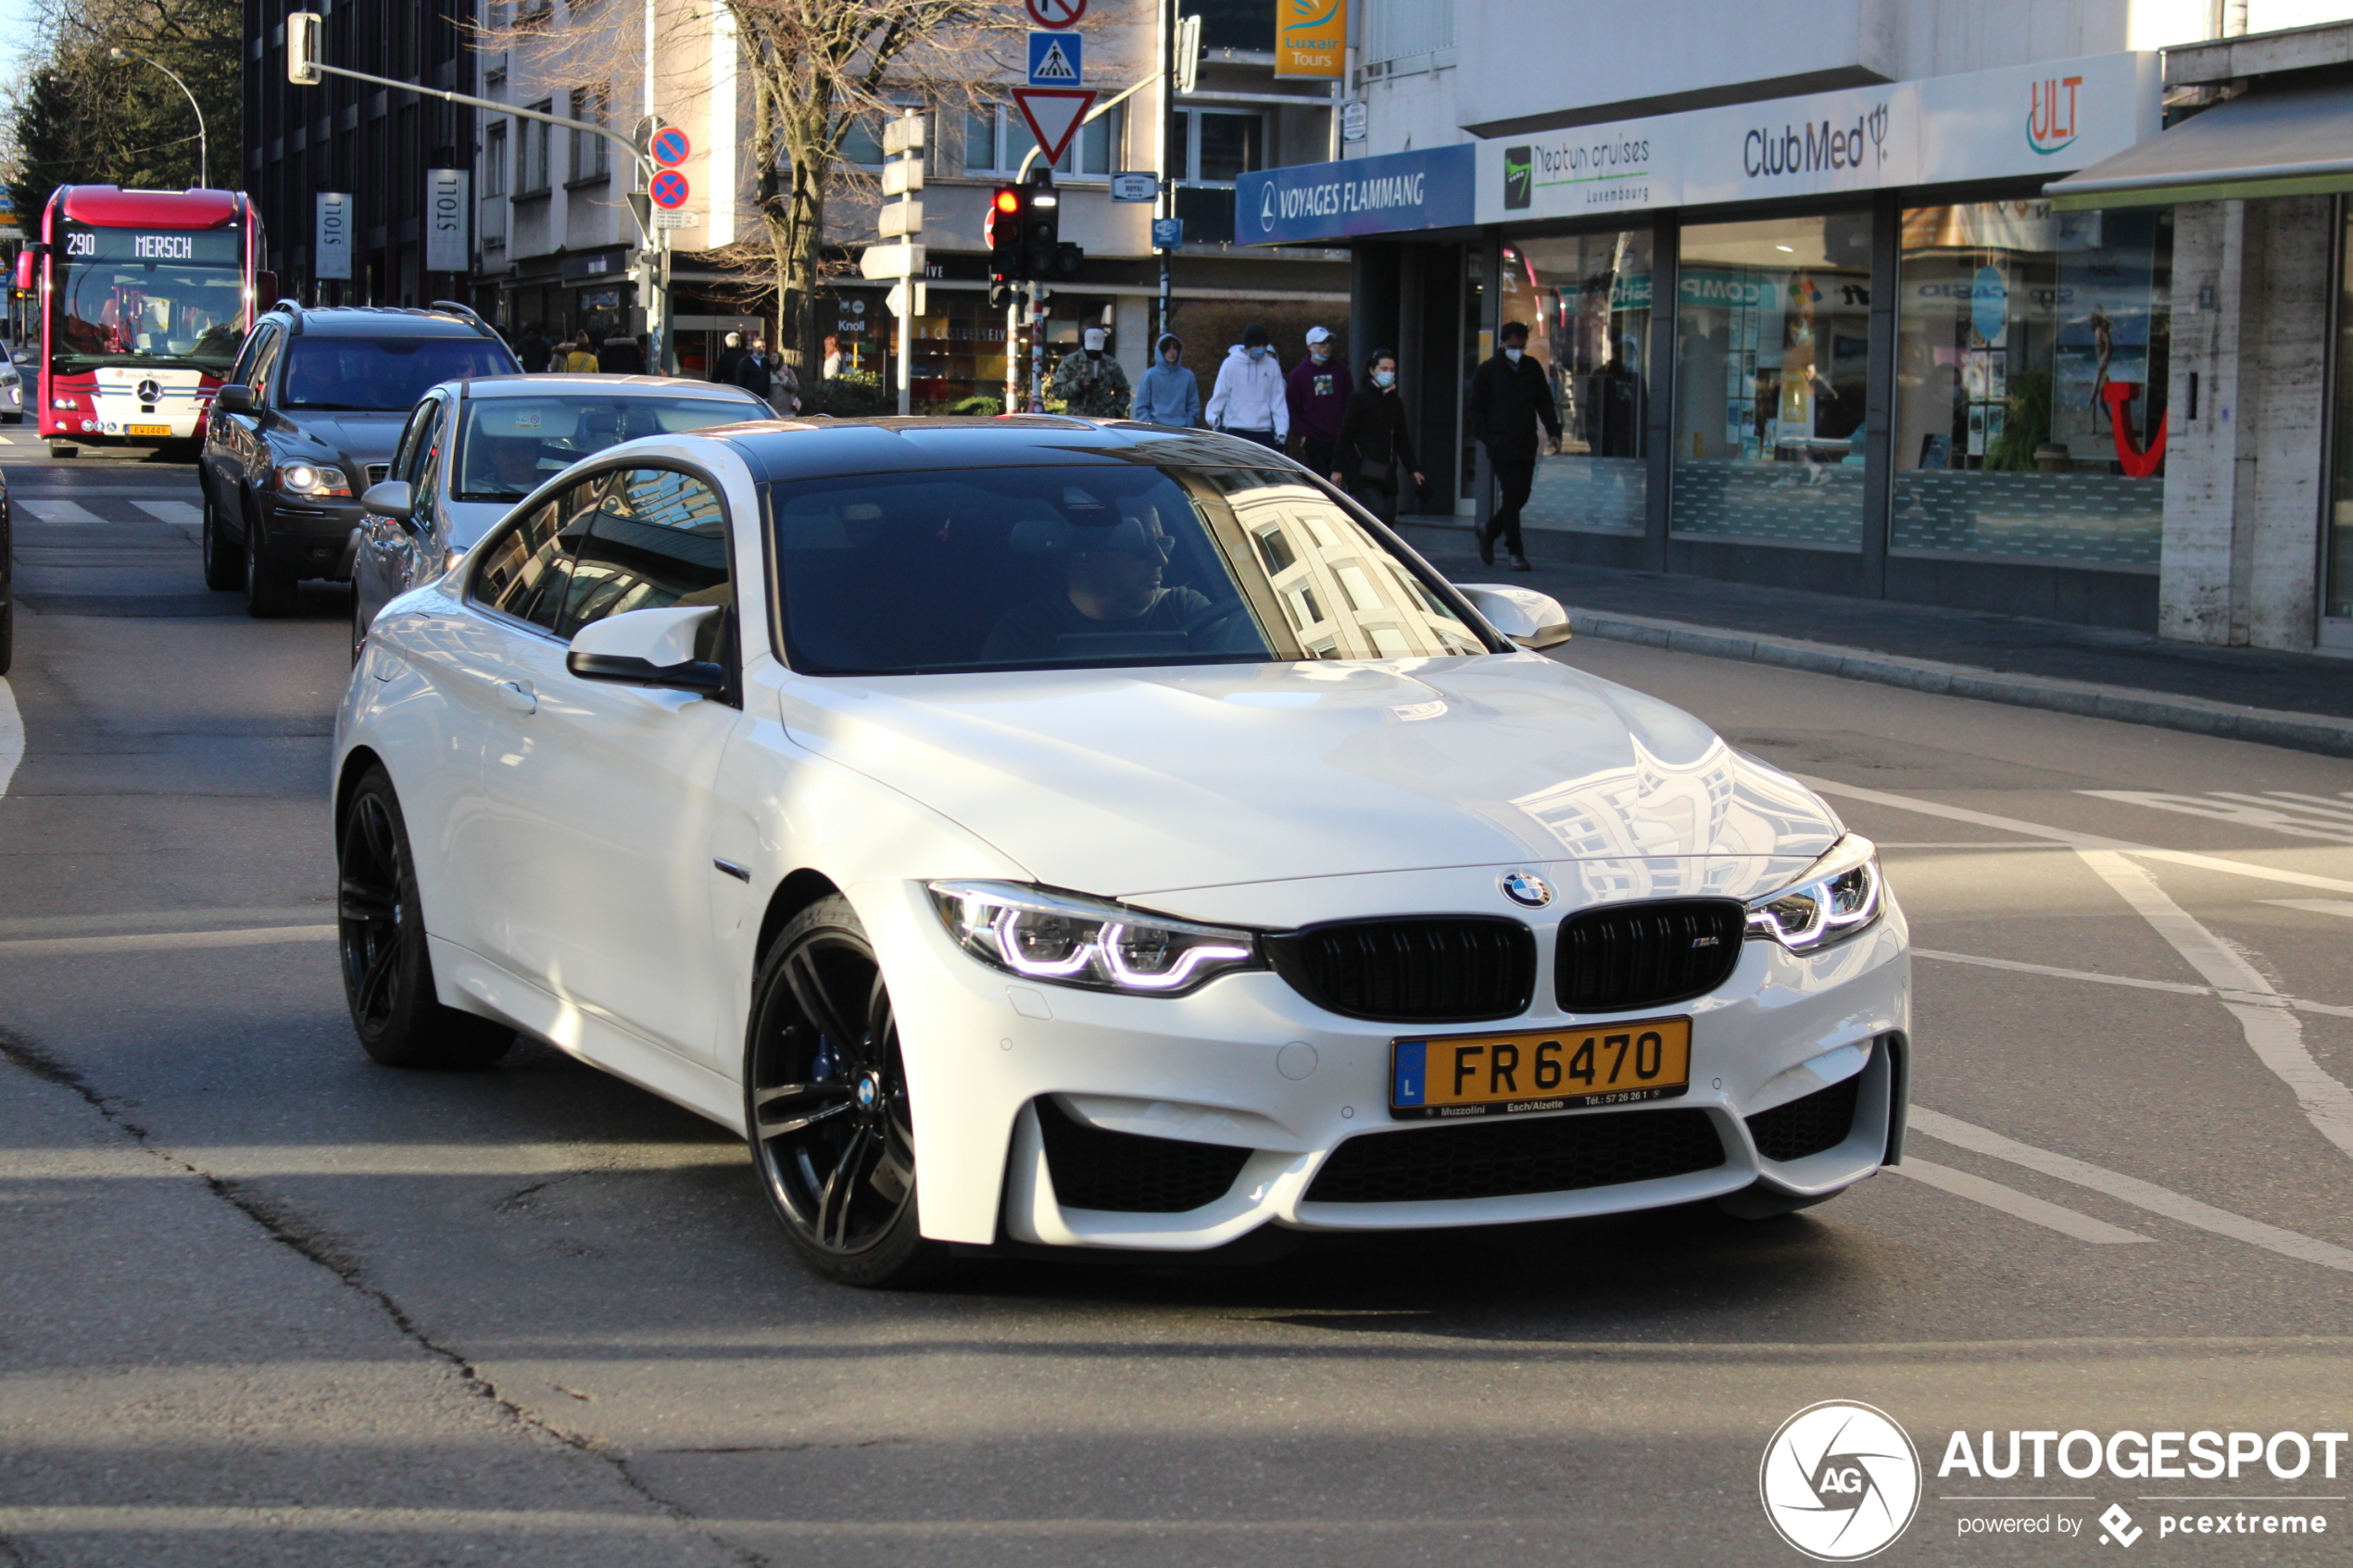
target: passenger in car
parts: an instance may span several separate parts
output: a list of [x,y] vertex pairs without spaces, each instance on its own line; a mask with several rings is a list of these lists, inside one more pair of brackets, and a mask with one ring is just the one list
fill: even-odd
[[1162,580],[1173,546],[1155,516],[1148,512],[1103,528],[1052,527],[1052,543],[1069,542],[1063,552],[1067,580],[1063,590],[1015,607],[1000,618],[982,650],[985,663],[1054,660],[1102,649],[1098,637],[1146,634],[1170,643],[1164,649],[1139,640],[1133,651],[1182,653],[1188,631],[1212,609],[1211,600],[1192,587],[1164,587]]

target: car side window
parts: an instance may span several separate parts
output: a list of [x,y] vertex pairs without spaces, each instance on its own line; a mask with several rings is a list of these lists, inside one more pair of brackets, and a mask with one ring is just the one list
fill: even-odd
[[261,346],[248,373],[256,405],[265,405],[281,358],[281,350],[284,340],[283,332],[273,330]]
[[439,400],[428,398],[413,410],[406,425],[388,470],[388,478],[414,483],[416,459],[423,445],[426,432],[437,416],[440,407]]
[[[559,634],[567,638],[595,621],[633,609],[710,605],[733,608],[725,508],[711,485],[689,474],[667,469],[640,468],[623,470],[586,528],[572,569]],[[727,618],[722,617],[704,657],[712,657]]]
[[265,327],[251,337],[238,358],[227,380],[229,383],[250,384],[250,378],[263,348],[277,336],[275,328]]
[[555,494],[485,547],[487,553],[473,580],[472,599],[504,614],[553,630],[559,625],[574,552],[612,475],[600,473]]
[[437,495],[442,451],[450,424],[447,401],[437,397],[427,399],[422,411],[424,422],[415,431],[416,445],[400,475],[412,484],[412,516],[420,527],[429,527]]

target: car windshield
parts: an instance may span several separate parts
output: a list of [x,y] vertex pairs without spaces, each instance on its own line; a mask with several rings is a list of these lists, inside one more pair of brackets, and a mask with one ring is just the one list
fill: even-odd
[[522,396],[478,397],[468,401],[457,455],[456,500],[475,502],[518,499],[580,458],[620,442],[642,436],[682,432],[770,416],[767,407],[750,399],[705,395],[621,394],[608,388]]
[[481,337],[387,337],[383,339],[305,336],[295,339],[288,351],[280,407],[329,411],[408,411],[428,388],[444,381],[516,372],[521,368],[502,343]]
[[814,674],[908,674],[1039,667],[1074,668],[1447,657],[1491,652],[1433,579],[1298,472],[1276,470],[1168,468],[1119,464],[883,474],[779,483],[769,494],[786,651],[794,669]]

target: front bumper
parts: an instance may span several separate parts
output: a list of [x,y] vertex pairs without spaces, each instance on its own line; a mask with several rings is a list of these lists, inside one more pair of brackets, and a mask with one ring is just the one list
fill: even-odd
[[[1681,1097],[1638,1105],[1453,1121],[1392,1121],[1388,1108],[1391,1042],[1431,1031],[1341,1018],[1314,1006],[1274,973],[1229,974],[1189,997],[1134,997],[1028,984],[977,963],[951,942],[920,884],[892,882],[849,890],[883,960],[900,1024],[914,1109],[924,1234],[938,1239],[1185,1251],[1218,1248],[1266,1224],[1321,1231],[1402,1230],[1529,1222],[1639,1210],[1728,1196],[1747,1189],[1794,1198],[1826,1196],[1869,1175],[1899,1147],[1908,1045],[1908,967],[1904,917],[1894,904],[1871,930],[1827,952],[1799,957],[1762,940],[1746,943],[1730,980],[1709,996],[1680,1005],[1572,1020],[1550,1000],[1554,921],[1533,922],[1544,986],[1524,1017],[1474,1027],[1497,1033],[1671,1015],[1692,1019],[1690,1090]],[[1552,1123],[1539,1142],[1575,1141],[1571,1123],[1633,1116],[1655,1119],[1592,1129],[1639,1153],[1626,1168],[1671,1173],[1489,1197],[1416,1196],[1412,1177],[1388,1183],[1383,1199],[1332,1201],[1315,1188],[1349,1139],[1382,1138],[1378,1148],[1352,1150],[1352,1164],[1427,1167],[1436,1144],[1400,1148],[1412,1138],[1476,1139],[1488,1131],[1527,1142],[1519,1128]],[[1049,1134],[1070,1127],[1227,1150],[1233,1176],[1206,1201],[1176,1210],[1079,1207],[1058,1195]],[[1778,1134],[1852,1085],[1853,1111],[1836,1142],[1787,1159],[1771,1151],[1807,1144]],[[1721,1148],[1713,1163],[1641,1153],[1654,1129],[1690,1148],[1698,1116]],[[1777,1121],[1751,1120],[1793,1106]]]
[[357,548],[361,510],[357,501],[316,500],[271,492],[258,499],[262,517],[261,554],[264,559],[306,578],[348,579]]

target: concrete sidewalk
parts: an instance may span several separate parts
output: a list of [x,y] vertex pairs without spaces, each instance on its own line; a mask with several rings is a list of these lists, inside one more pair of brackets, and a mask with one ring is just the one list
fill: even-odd
[[2337,755],[2353,756],[2353,659],[2170,642],[2142,633],[1680,576],[1619,571],[1543,560],[1529,574],[1480,565],[1467,527],[1407,523],[1405,536],[1454,582],[1517,583],[1552,595],[1570,608],[1576,633],[1916,689],[2134,722]]

